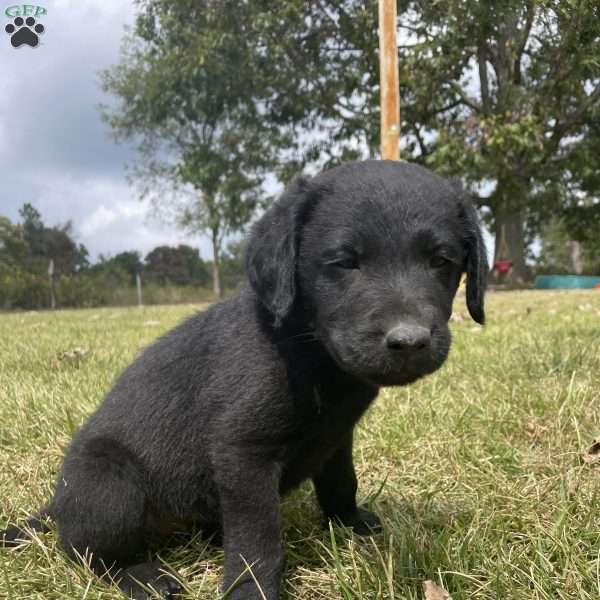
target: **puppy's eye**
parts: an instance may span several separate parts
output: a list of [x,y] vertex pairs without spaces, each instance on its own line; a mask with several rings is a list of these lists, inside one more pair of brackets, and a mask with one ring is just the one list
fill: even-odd
[[340,268],[349,270],[354,269],[359,269],[359,263],[357,258],[353,256],[347,256],[338,259],[329,263]]
[[430,266],[433,268],[441,268],[451,263],[451,260],[442,255],[437,255],[433,257],[432,257],[430,261]]
[[353,250],[335,250],[330,252],[326,252],[323,256],[324,264],[348,270],[359,269],[359,260],[357,255]]

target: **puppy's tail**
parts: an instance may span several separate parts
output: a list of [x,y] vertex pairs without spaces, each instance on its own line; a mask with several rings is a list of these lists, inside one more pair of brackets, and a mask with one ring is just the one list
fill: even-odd
[[24,542],[31,538],[31,530],[43,533],[50,531],[49,525],[44,521],[50,516],[49,508],[45,507],[38,512],[31,516],[19,525],[12,525],[4,530],[0,530],[0,547],[15,547],[20,545]]

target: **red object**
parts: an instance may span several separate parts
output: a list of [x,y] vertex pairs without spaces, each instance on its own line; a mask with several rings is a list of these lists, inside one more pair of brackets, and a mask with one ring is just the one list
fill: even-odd
[[595,285],[595,288],[600,290],[600,283],[599,283]]
[[497,271],[500,274],[505,274],[509,272],[513,264],[513,262],[509,260],[499,260],[494,263],[493,270]]

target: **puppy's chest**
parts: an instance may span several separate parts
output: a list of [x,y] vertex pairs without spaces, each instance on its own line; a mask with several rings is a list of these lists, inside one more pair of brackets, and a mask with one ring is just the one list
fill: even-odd
[[339,395],[332,395],[316,385],[311,398],[305,399],[303,410],[298,414],[293,435],[289,437],[281,488],[285,491],[319,472],[323,465],[348,437],[353,428],[371,402],[370,398]]

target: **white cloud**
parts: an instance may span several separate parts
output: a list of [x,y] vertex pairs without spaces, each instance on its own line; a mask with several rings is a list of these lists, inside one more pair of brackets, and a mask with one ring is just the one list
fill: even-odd
[[199,247],[202,255],[208,259],[210,255],[210,246],[208,241],[196,236],[191,237],[152,218],[148,202],[139,200],[125,180],[106,177],[87,177],[57,176],[47,181],[38,181],[39,187],[34,204],[44,217],[46,222],[53,225],[72,220],[75,237],[88,248],[94,260],[99,254],[112,255],[125,250],[138,250],[144,255],[157,245],[173,245],[184,243]]
[[94,260],[100,253],[113,255],[120,251],[138,249],[144,254],[157,245],[184,243],[200,246],[204,257],[210,256],[208,243],[196,237],[192,238],[149,218],[147,204],[139,201],[125,179],[124,164],[133,162],[135,156],[129,148],[116,145],[110,138],[107,126],[101,122],[97,105],[110,101],[100,90],[98,71],[117,62],[125,25],[133,24],[135,3],[118,0],[52,0],[41,3],[49,12],[40,20],[46,29],[37,48],[24,46],[14,50],[5,32],[0,33],[0,66],[2,84],[0,88],[0,178],[2,185],[0,196],[0,212],[18,221],[18,208],[28,201],[40,211],[45,222],[50,225],[72,221],[76,238],[88,248]]
[[116,211],[107,208],[103,205],[101,205],[90,215],[85,219],[79,228],[81,234],[85,237],[90,237],[95,235],[100,230],[104,229],[114,223],[118,217]]

